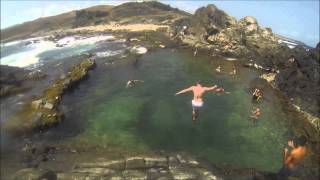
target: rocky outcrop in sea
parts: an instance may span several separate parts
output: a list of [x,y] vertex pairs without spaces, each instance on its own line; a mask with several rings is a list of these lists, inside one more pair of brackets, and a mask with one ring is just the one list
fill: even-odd
[[33,71],[20,68],[16,67],[8,66],[4,65],[0,65],[0,98],[2,98],[19,93],[26,91],[31,88],[30,87],[26,85],[26,81],[29,81],[40,80],[46,77],[46,76],[47,75],[40,71],[35,70]]
[[25,133],[30,131],[41,130],[47,128],[60,122],[63,118],[63,112],[59,110],[58,106],[64,93],[73,87],[77,84],[82,80],[88,76],[88,71],[95,66],[95,61],[87,59],[72,67],[66,76],[62,76],[58,79],[49,87],[45,90],[41,96],[26,104],[22,110],[17,112],[12,118],[4,124],[4,129],[14,134],[19,133]]

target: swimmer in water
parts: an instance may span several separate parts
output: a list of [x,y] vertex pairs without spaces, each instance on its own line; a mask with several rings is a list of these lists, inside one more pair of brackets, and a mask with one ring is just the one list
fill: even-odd
[[129,80],[126,85],[126,88],[132,87],[138,83],[139,82],[145,82],[141,80]]
[[258,108],[254,108],[256,109],[252,111],[252,115],[250,117],[252,118],[253,122],[253,123],[257,123],[256,122],[260,116],[261,115],[261,111],[260,108],[256,107]]
[[262,97],[262,93],[260,89],[256,88],[255,89],[252,95],[252,100],[258,102]]
[[233,66],[232,70],[229,74],[233,77],[235,77],[237,73],[236,68],[237,67]]

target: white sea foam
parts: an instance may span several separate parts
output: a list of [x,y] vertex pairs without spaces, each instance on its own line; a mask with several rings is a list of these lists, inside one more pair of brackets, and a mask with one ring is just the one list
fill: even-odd
[[[26,42],[34,40],[39,40],[39,42],[37,43],[33,43],[29,45],[31,47],[29,51],[25,51],[23,52],[17,53],[1,58],[0,64],[21,67],[26,67],[39,62],[39,54],[51,50],[56,50],[62,49],[66,47],[76,47],[82,45],[90,45],[103,41],[108,40],[113,38],[113,36],[107,35],[101,35],[99,36],[87,37],[75,36],[71,36],[60,39],[57,43],[59,45],[63,45],[63,47],[56,47],[56,44],[53,42],[44,40],[44,37],[32,38],[19,41],[10,42],[10,43],[3,44],[3,46],[11,46],[22,42]],[[76,51],[73,53],[78,54],[79,52],[80,51]],[[75,55],[71,53],[70,53],[67,55]]]
[[134,46],[132,49],[132,51],[138,54],[145,54],[147,52],[147,48],[146,48],[142,46]]
[[32,42],[36,40],[40,40],[39,41],[44,39],[44,38],[48,36],[43,36],[45,37],[39,37],[31,38],[20,40],[13,41],[6,43],[2,44],[2,46],[11,46],[16,45],[21,43]]
[[56,43],[59,45],[64,45],[68,47],[70,47],[80,45],[84,45],[93,44],[97,42],[113,39],[114,37],[110,35],[103,35],[99,36],[87,37],[75,36],[71,36],[65,37],[61,39]]
[[96,55],[98,57],[106,57],[118,55],[124,52],[122,51],[124,50],[120,50],[112,51],[108,50],[108,51],[101,52],[97,52]]
[[237,58],[233,58],[227,57],[228,58],[224,58],[229,61],[234,61],[239,60]]
[[21,42],[22,41],[11,41],[13,42],[10,42],[6,43],[0,45],[2,46],[10,46],[15,45]]
[[39,62],[39,58],[36,56],[39,54],[50,49],[56,48],[55,47],[55,46],[52,42],[44,41],[39,41],[41,42],[31,45],[33,46],[31,50],[23,52],[17,53],[1,58],[1,64],[6,65],[21,67],[25,67]]

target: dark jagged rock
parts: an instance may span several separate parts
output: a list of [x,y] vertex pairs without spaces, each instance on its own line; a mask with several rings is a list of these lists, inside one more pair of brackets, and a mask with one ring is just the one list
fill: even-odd
[[64,78],[60,79],[60,78],[55,81],[52,86],[48,87],[41,96],[29,103],[20,111],[15,114],[13,118],[8,121],[4,124],[5,129],[10,131],[14,133],[27,132],[34,130],[44,129],[49,127],[58,123],[62,120],[63,116],[63,112],[59,110],[58,106],[63,94],[82,80],[88,76],[88,71],[95,66],[95,61],[87,59],[72,67],[69,72]]
[[316,60],[317,60],[318,63],[320,63],[320,42],[319,42],[316,47],[317,48],[312,49],[311,52],[311,57]]
[[213,35],[220,31],[222,29],[230,26],[236,23],[236,19],[227,15],[225,12],[219,9],[215,6],[215,5],[211,4],[206,7],[199,8],[191,18],[191,22],[192,22],[190,29],[191,34],[195,34],[199,36],[201,36],[205,39],[209,36]]
[[297,48],[293,49],[294,54],[291,58],[287,59],[287,63],[284,67],[280,69],[280,73],[277,74],[276,79],[276,86],[289,97],[294,99],[294,103],[301,107],[303,109],[314,114],[314,115],[319,116],[319,106],[318,102],[320,102],[320,89],[319,85],[320,73],[320,68],[319,64],[316,59],[313,59],[312,54],[304,53],[306,52],[300,53],[301,49],[300,47],[295,47]]
[[23,92],[30,89],[31,88],[26,85],[26,81],[33,80],[40,80],[46,77],[46,75],[40,71],[34,71],[26,70],[21,68],[3,65],[0,65],[0,98],[12,95]]
[[25,81],[28,73],[29,73],[29,71],[19,68],[1,65],[0,68],[0,97],[3,97],[21,92],[27,89],[27,88],[23,86],[23,81]]
[[280,46],[277,41],[277,37],[273,35],[271,28],[264,28],[260,27],[256,19],[249,16],[242,18],[238,23],[235,18],[228,15],[213,5],[208,5],[207,7],[199,8],[193,16],[180,19],[175,22],[171,27],[171,31],[172,37],[180,39],[181,41],[190,45],[211,50],[216,54],[227,56],[242,57],[263,57],[269,54],[271,49],[278,49]]
[[[199,8],[192,17],[188,17],[182,18],[174,22],[171,27],[173,36],[178,37],[184,36],[194,39],[189,43],[193,45],[199,42],[205,43],[209,36],[216,35],[221,29],[229,27],[237,23],[234,17],[229,16],[223,11],[219,9],[214,5],[211,4],[206,7]],[[181,39],[184,40],[184,38]]]

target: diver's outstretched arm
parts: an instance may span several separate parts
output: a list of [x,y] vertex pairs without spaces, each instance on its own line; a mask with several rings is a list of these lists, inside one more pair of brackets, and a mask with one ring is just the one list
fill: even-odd
[[190,87],[185,89],[184,89],[180,91],[175,94],[176,95],[184,93],[191,91],[192,91],[192,87]]
[[205,87],[204,90],[206,91],[210,91],[214,90],[219,86],[215,85],[210,87]]

